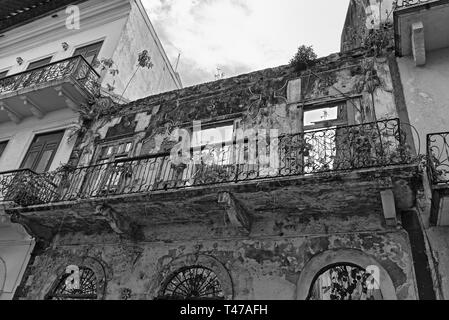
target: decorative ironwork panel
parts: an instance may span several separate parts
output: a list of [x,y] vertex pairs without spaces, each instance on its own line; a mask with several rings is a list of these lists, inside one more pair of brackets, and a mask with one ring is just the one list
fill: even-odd
[[187,267],[180,270],[169,278],[165,285],[163,290],[162,299],[188,300],[197,299],[212,299],[219,300],[224,299],[224,294],[217,276],[212,270],[201,266],[196,266],[192,267]]
[[427,137],[427,148],[428,170],[430,180],[432,184],[449,184],[449,132],[430,134]]
[[327,269],[318,275],[311,287],[307,300],[382,300],[382,296],[379,285],[371,274],[365,270],[357,266],[344,264],[346,265],[338,265]]
[[[73,169],[69,171],[37,176],[32,174],[33,189],[23,183],[16,185],[18,180],[5,176],[0,182],[0,186],[24,191],[29,190],[33,197],[39,195],[38,199],[22,201],[19,203],[39,203],[74,200],[172,189],[271,178],[353,170],[406,164],[411,161],[398,119],[311,131],[295,134],[230,144],[220,144],[197,150],[192,150],[180,159],[172,159],[169,153],[117,160],[117,161]],[[42,191],[36,192],[33,188],[43,187]]]
[[53,182],[53,178],[51,174],[39,174],[27,169],[22,170],[12,171],[9,172],[0,173],[0,201],[10,201],[22,206],[29,206],[47,203],[58,200],[59,195],[58,190],[58,186]]
[[[83,267],[79,267],[79,275],[77,275],[77,279],[71,279],[72,274],[67,273],[62,276],[59,281],[53,289],[47,296],[48,299],[57,300],[93,300],[97,299],[97,280],[94,271],[89,268]],[[80,283],[74,283],[75,281]]]
[[57,80],[63,80],[71,77],[81,85],[81,87],[88,91],[88,93],[92,95],[96,94],[98,89],[97,82],[99,80],[99,76],[96,72],[85,60],[82,56],[77,56],[46,65],[46,66],[30,70],[0,79],[0,94],[16,91],[25,88]]

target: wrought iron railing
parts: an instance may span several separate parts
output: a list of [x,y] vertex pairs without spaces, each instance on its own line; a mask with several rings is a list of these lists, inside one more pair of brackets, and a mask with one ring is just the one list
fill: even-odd
[[432,185],[443,184],[449,184],[449,132],[444,132],[440,133],[435,133],[427,135],[427,150],[428,172],[430,181]]
[[52,175],[47,175],[48,183],[57,187],[46,193],[45,203],[120,195],[225,183],[230,183],[262,179],[307,175],[318,173],[344,171],[404,164],[409,161],[399,120],[394,119],[358,125],[332,128],[276,137],[266,138],[262,143],[260,138],[254,143],[247,141],[240,143],[222,144],[198,150],[190,150],[189,156],[184,155],[183,162],[167,153],[121,160],[72,169]]
[[98,74],[82,56],[76,56],[70,58],[49,64],[45,66],[32,69],[0,79],[0,94],[4,94],[26,88],[56,80],[64,80],[71,77],[76,82],[91,95],[95,95],[98,90],[97,82],[100,77]]
[[49,199],[53,199],[58,197],[57,191],[59,187],[51,181],[53,180],[50,175],[38,174],[28,169],[19,170],[4,172],[0,173],[0,201],[9,202],[13,202],[19,205],[24,206],[42,204],[48,202]]

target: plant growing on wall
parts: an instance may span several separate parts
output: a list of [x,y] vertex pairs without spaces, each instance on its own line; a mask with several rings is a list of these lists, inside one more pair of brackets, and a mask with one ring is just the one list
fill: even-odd
[[119,71],[114,61],[110,58],[107,59],[103,58],[101,60],[97,60],[97,58],[93,63],[93,67],[95,68],[99,68],[102,72],[106,71],[113,76],[113,80],[112,84],[108,83],[106,84],[108,92],[111,92],[115,90],[115,85],[116,81],[115,78],[119,73]]
[[137,72],[143,68],[151,69],[154,65],[150,56],[148,50],[143,50],[138,56],[136,69],[120,97],[119,99],[116,95],[114,99],[113,91],[116,89],[115,86],[116,82],[115,77],[119,75],[119,71],[113,59],[109,58],[108,59],[104,58],[95,61],[93,65],[95,67],[99,67],[101,71],[107,71],[114,79],[112,83],[107,83],[107,92],[112,93],[108,96],[101,93],[101,82],[97,81],[94,85],[98,88],[97,93],[89,102],[82,104],[79,110],[80,117],[78,127],[74,129],[70,138],[76,137],[81,134],[85,134],[93,123],[100,120],[105,123],[111,120],[122,109],[118,101],[121,101]]
[[154,64],[153,64],[151,56],[149,54],[148,50],[143,50],[138,56],[138,60],[137,67],[133,74],[129,80],[121,96],[122,97],[123,97],[132,81],[137,73],[137,72],[143,68],[149,69],[153,68]]
[[295,68],[295,71],[302,71],[315,64],[315,60],[317,59],[317,56],[312,46],[309,46],[301,45],[293,58],[291,60],[289,64]]

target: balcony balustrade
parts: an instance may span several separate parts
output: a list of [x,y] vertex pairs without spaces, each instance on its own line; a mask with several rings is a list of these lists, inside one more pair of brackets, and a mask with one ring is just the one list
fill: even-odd
[[[235,142],[229,145],[222,144],[190,151],[190,157],[180,165],[167,153],[119,160],[109,163],[104,163],[51,174],[35,179],[39,182],[31,185],[46,187],[45,192],[37,192],[24,185],[25,191],[31,190],[36,197],[31,197],[27,205],[124,195],[211,185],[287,177],[310,175],[407,164],[410,160],[398,119],[394,119],[358,125],[339,127],[268,138],[262,143],[260,139],[254,143],[247,141],[241,143]],[[2,184],[7,194],[12,190],[21,189],[15,186],[15,180],[5,175]],[[24,201],[16,203],[23,205]]]
[[58,186],[52,183],[52,178],[43,174],[38,174],[28,169],[20,169],[22,170],[9,171],[0,173],[0,201],[5,202],[12,202],[22,206],[26,206],[32,204],[39,204],[44,203],[50,199],[56,198],[59,195],[56,193]]
[[48,113],[62,109],[69,108],[77,112],[80,105],[88,101],[100,91],[98,83],[100,77],[97,73],[82,56],[76,56],[53,63],[0,79],[0,123],[5,122],[12,121],[18,124],[25,118],[33,116],[41,119]]
[[435,133],[427,135],[427,158],[429,179],[432,185],[438,185],[443,184],[449,185],[449,132],[444,132],[440,133]]
[[0,79],[0,95],[12,92],[42,84],[54,81],[61,81],[70,79],[78,83],[85,91],[91,95],[96,94],[98,89],[96,83],[100,77],[97,73],[82,56],[76,56],[67,59],[48,64],[48,65],[29,70]]

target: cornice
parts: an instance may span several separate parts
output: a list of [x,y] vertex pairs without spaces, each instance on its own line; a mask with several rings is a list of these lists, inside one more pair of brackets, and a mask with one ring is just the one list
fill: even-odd
[[[72,31],[65,28],[65,23],[66,15],[65,10],[61,10],[58,18],[49,20],[48,17],[43,18],[5,33],[3,38],[0,38],[0,58],[7,56],[18,51],[26,51],[42,44],[44,42],[50,42],[64,37]],[[128,16],[131,9],[130,4],[128,0],[115,0],[105,1],[91,0],[79,5],[82,13],[81,24],[81,29],[91,29],[120,19]]]

